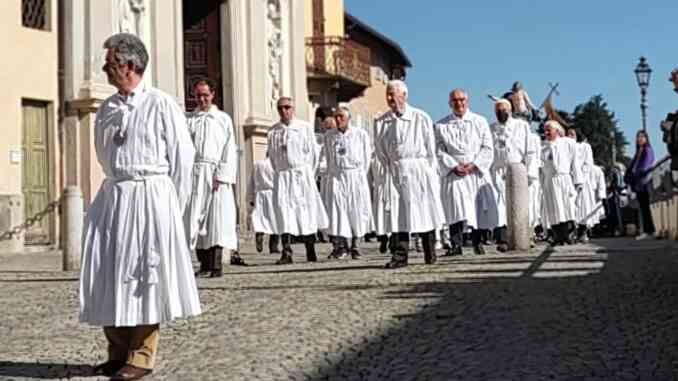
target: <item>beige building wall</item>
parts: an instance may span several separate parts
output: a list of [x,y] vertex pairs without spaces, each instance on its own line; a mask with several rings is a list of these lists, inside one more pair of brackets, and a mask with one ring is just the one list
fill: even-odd
[[324,19],[323,23],[324,33],[325,36],[335,36],[344,37],[344,1],[342,0],[304,0],[304,25],[305,37],[313,37],[313,2],[318,1],[322,3]]
[[373,66],[371,69],[371,86],[365,89],[361,96],[353,99],[348,103],[351,112],[354,125],[367,129],[371,137],[373,132],[371,127],[374,120],[389,109],[385,101],[386,85],[388,81],[387,75],[378,67]]
[[[0,93],[0,125],[2,129],[2,139],[0,139],[0,208],[0,232],[23,222],[22,171],[22,100],[32,100],[50,103],[48,119],[48,149],[50,197],[52,201],[56,196],[55,191],[58,187],[59,151],[56,125],[58,104],[58,55],[57,50],[58,42],[56,0],[48,1],[48,30],[38,30],[22,26],[22,0],[2,0],[0,4],[0,33],[3,37],[3,41],[5,54],[0,62],[0,83],[3,89]],[[21,248],[24,242],[14,239],[10,242],[0,240],[0,251],[14,251]]]

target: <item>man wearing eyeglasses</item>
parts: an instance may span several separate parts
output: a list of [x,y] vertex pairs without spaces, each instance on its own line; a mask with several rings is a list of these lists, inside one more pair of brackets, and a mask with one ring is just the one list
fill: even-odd
[[275,264],[293,264],[291,242],[292,235],[302,238],[305,245],[307,260],[311,262],[318,261],[315,249],[315,234],[320,229],[326,229],[328,225],[328,218],[315,182],[314,175],[319,162],[319,150],[316,142],[313,128],[309,123],[295,118],[293,100],[288,97],[281,97],[277,103],[277,110],[281,120],[271,128],[268,134],[268,148],[272,166],[275,172],[273,196],[276,212],[275,233],[281,235],[283,250],[281,257]]
[[472,230],[472,240],[475,254],[479,255],[486,254],[481,242],[481,233],[478,229],[478,214],[483,210],[483,206],[478,197],[480,187],[491,181],[490,168],[493,162],[494,153],[492,137],[488,122],[484,117],[470,111],[467,93],[461,89],[454,89],[449,96],[449,104],[453,112],[449,115],[436,123],[435,130],[439,161],[443,176],[441,190],[446,219],[450,227],[450,233],[452,244],[446,255],[462,255],[463,235],[469,226]]
[[430,117],[424,112],[411,106],[407,102],[408,89],[404,82],[397,80],[388,82],[386,93],[386,100],[390,110],[377,120],[375,130],[379,132],[375,146],[376,156],[386,172],[390,174],[395,186],[391,188],[386,187],[383,196],[388,231],[395,235],[396,246],[390,262],[384,267],[391,269],[408,266],[408,245],[410,233],[420,233],[426,264],[434,264],[437,259],[435,251],[435,231],[445,222],[440,197],[440,184],[438,180],[434,131]]

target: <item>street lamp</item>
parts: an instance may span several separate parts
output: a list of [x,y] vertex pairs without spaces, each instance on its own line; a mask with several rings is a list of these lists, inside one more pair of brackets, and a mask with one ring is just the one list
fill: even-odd
[[634,70],[639,88],[640,86],[641,93],[641,106],[642,130],[645,131],[646,129],[646,111],[647,107],[646,100],[647,89],[649,85],[651,73],[652,71],[647,62],[645,57],[640,57],[640,61]]

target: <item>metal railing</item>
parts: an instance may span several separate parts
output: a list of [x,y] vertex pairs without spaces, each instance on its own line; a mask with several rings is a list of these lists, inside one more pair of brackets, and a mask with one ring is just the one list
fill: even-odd
[[310,76],[333,77],[340,77],[366,87],[370,85],[371,81],[370,70],[370,49],[347,38],[332,36],[324,37],[310,37],[306,39],[306,64]]

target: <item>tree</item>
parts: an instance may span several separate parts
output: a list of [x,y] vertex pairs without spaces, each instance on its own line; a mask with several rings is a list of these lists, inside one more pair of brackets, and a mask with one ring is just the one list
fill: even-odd
[[599,165],[608,168],[612,165],[613,146],[616,150],[616,161],[621,162],[626,162],[626,146],[628,143],[623,133],[619,128],[614,113],[607,109],[607,105],[604,101],[602,95],[594,95],[588,102],[576,106],[574,111],[571,116],[571,120],[580,140],[586,139],[592,148],[595,162]]

